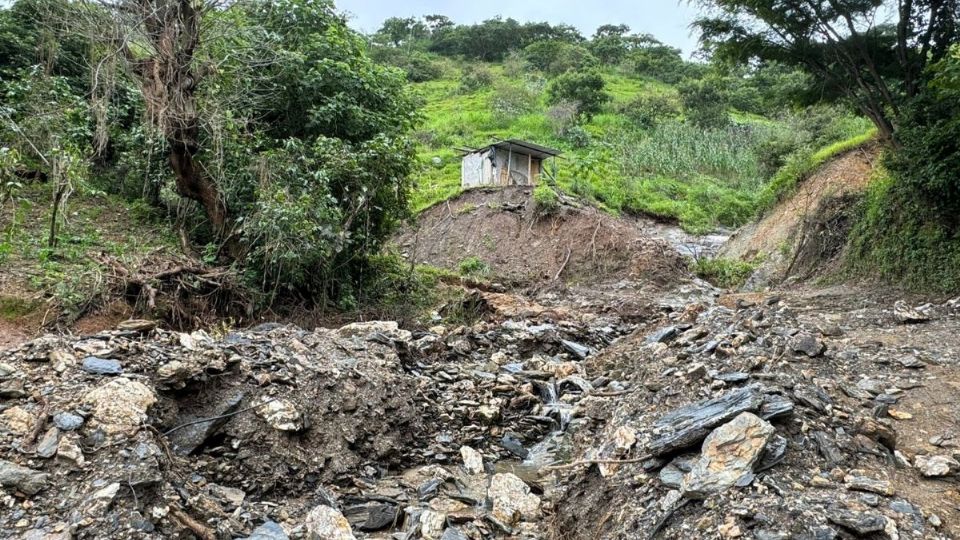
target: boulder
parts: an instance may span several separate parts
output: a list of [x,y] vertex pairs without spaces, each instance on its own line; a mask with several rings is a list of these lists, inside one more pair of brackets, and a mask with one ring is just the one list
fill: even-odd
[[84,397],[84,402],[92,406],[93,418],[100,427],[108,434],[118,433],[138,426],[147,418],[146,413],[149,407],[156,402],[156,397],[151,389],[139,382],[121,377],[104,383],[88,392]]
[[960,470],[960,462],[950,457],[941,455],[934,456],[916,456],[914,462],[915,466],[921,473],[924,477],[941,477],[951,475]]
[[508,473],[500,473],[494,475],[491,480],[487,495],[492,503],[494,517],[501,522],[510,525],[514,524],[522,520],[534,520],[540,516],[540,498],[530,493],[530,487],[514,474]]
[[680,408],[665,415],[654,423],[654,436],[647,446],[647,451],[654,456],[662,456],[697,444],[705,438],[714,427],[744,412],[759,410],[764,401],[764,397],[755,385],[728,392],[716,398],[702,401]]
[[280,431],[286,431],[295,432],[304,429],[303,416],[293,403],[287,400],[279,399],[275,399],[265,403],[256,409],[257,415],[263,419],[273,428]]
[[685,475],[680,489],[686,497],[697,499],[723,491],[735,485],[743,478],[753,474],[753,466],[760,458],[769,440],[775,432],[774,427],[754,414],[745,412],[712,432],[703,443],[701,455],[689,473]]
[[17,490],[29,495],[33,495],[45,488],[48,483],[49,475],[0,459],[0,486]]
[[307,515],[305,524],[308,540],[356,540],[348,521],[341,512],[329,506],[321,505],[316,507]]

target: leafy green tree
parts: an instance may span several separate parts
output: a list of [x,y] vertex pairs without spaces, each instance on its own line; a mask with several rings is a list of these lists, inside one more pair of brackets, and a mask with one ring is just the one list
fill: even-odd
[[547,74],[554,75],[562,73],[568,70],[577,70],[588,69],[596,66],[597,60],[586,47],[579,45],[557,40],[536,41],[523,49],[523,56],[532,66]]
[[[695,23],[702,33],[702,44],[719,59],[740,61],[776,61],[792,66],[799,66],[822,82],[824,91],[847,99],[875,124],[885,140],[897,146],[895,134],[897,121],[904,103],[919,94],[924,86],[924,73],[928,65],[943,58],[958,36],[960,4],[957,0],[849,0],[696,0],[708,13]],[[887,24],[883,12],[895,15],[893,24]]]
[[616,25],[610,24],[599,26],[590,42],[590,47],[594,55],[605,65],[615,65],[620,63],[629,51],[629,43],[627,35],[630,31],[630,27],[623,24]]
[[724,90],[723,85],[716,78],[704,80],[689,81],[679,87],[679,91],[684,113],[686,120],[699,127],[707,129],[724,127],[730,123],[728,96]]
[[430,32],[429,28],[425,22],[417,18],[412,17],[404,18],[392,17],[385,20],[380,29],[373,37],[376,42],[389,44],[395,47],[408,46],[417,41],[422,40],[428,37]]
[[604,104],[611,100],[610,96],[604,91],[605,83],[602,75],[597,71],[577,72],[571,71],[557,77],[549,84],[547,91],[550,104],[558,104],[564,102],[573,102],[577,104],[577,111],[579,115],[587,119],[600,112]]

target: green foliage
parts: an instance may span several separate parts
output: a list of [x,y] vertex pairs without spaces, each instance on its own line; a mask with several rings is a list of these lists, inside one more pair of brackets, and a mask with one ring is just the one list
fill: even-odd
[[508,121],[535,110],[539,104],[539,92],[529,84],[500,82],[496,85],[491,101],[493,112],[500,121]]
[[560,199],[555,189],[547,183],[540,183],[535,188],[533,194],[534,203],[537,214],[542,216],[551,214],[557,211],[560,205]]
[[421,51],[381,46],[373,46],[370,50],[371,59],[379,63],[395,67],[403,70],[409,82],[424,82],[439,79],[443,74],[443,67],[440,61],[429,54]]
[[731,289],[736,289],[742,286],[758,266],[758,261],[744,261],[728,259],[719,258],[697,258],[691,262],[691,270],[699,277],[719,287]]
[[960,288],[960,232],[956,226],[949,226],[942,215],[930,208],[926,200],[908,187],[900,184],[897,178],[881,172],[872,184],[860,209],[860,214],[850,235],[846,269],[851,276],[879,278],[901,288],[955,294]]
[[554,40],[548,41],[538,41],[527,46],[523,51],[524,58],[533,67],[549,75],[558,75],[570,70],[581,70],[592,69],[599,63],[586,47],[577,44]]
[[955,46],[951,55],[932,67],[929,90],[912,101],[902,115],[904,120],[897,133],[902,148],[884,155],[886,168],[871,185],[851,235],[848,263],[852,273],[880,278],[903,287],[955,294],[960,287],[960,181],[956,175],[960,163],[960,46]]
[[729,100],[727,95],[724,91],[722,85],[711,79],[689,81],[678,87],[685,117],[687,121],[701,128],[722,128],[730,123],[729,106]]
[[471,277],[482,277],[488,275],[490,272],[490,268],[488,264],[476,257],[469,257],[462,260],[458,265],[459,273],[464,276]]
[[472,64],[465,67],[460,78],[460,93],[472,93],[490,87],[493,83],[494,76],[490,69],[481,64],[474,65]]
[[604,92],[605,82],[603,77],[599,72],[593,71],[586,72],[568,72],[552,80],[547,89],[549,103],[554,104],[565,102],[577,103],[577,113],[588,120],[601,111],[604,104],[611,100],[610,96]]
[[620,104],[617,111],[638,127],[645,129],[653,128],[662,122],[676,118],[680,112],[680,105],[676,99],[668,95],[658,93],[654,94],[643,94],[638,96],[626,103]]

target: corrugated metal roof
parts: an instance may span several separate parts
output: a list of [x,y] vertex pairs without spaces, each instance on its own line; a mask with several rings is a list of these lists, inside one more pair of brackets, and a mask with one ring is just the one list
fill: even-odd
[[466,149],[457,148],[462,152],[470,153],[477,152],[491,148],[495,148],[530,155],[542,159],[549,157],[559,156],[562,152],[559,150],[547,147],[526,141],[515,139],[505,139],[475,150],[469,151]]

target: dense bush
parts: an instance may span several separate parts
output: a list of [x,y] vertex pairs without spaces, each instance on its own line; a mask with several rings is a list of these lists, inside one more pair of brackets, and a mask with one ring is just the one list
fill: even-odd
[[642,94],[625,103],[618,106],[618,112],[627,118],[635,125],[644,129],[653,128],[661,122],[676,118],[680,112],[679,102],[671,96],[659,94]]
[[602,111],[603,105],[612,99],[604,90],[605,84],[603,76],[599,72],[593,71],[587,72],[568,72],[551,81],[547,89],[550,104],[558,104],[564,102],[572,102],[577,104],[577,114],[588,120],[594,115]]
[[582,70],[594,68],[598,63],[597,59],[593,56],[587,48],[581,45],[554,40],[550,41],[538,41],[527,46],[522,52],[527,62],[535,68],[550,75],[558,75],[570,70]]
[[494,77],[490,69],[483,65],[468,65],[463,70],[460,79],[460,85],[459,89],[461,93],[471,93],[484,88],[490,87],[493,83]]
[[410,82],[422,82],[439,79],[443,74],[443,66],[429,54],[419,51],[390,47],[376,46],[371,48],[371,58],[377,62],[402,69]]
[[708,79],[704,80],[687,81],[679,87],[680,98],[683,106],[684,115],[687,121],[701,128],[719,128],[730,124],[729,102],[728,97],[723,88],[722,84],[715,80]]
[[508,83],[504,82],[496,85],[491,101],[491,106],[495,115],[502,121],[509,120],[532,111],[536,108],[539,102],[539,93],[525,84]]

